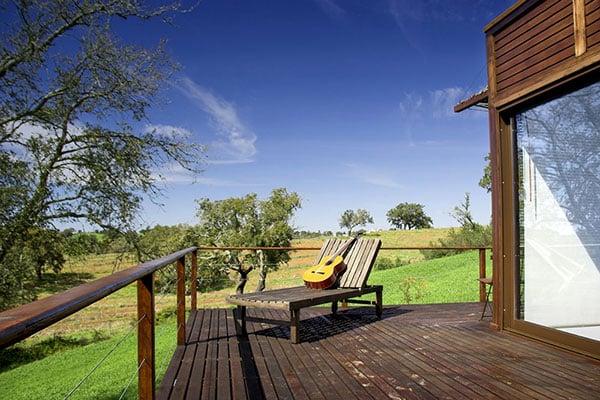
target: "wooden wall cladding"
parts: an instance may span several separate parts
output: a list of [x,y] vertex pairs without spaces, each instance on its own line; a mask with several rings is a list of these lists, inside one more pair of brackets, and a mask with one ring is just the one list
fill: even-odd
[[[530,80],[534,78],[538,79],[546,71],[556,68],[574,58],[573,0],[548,0],[541,2],[541,6],[534,7],[507,26],[494,34],[494,44],[496,83],[496,94],[501,96],[516,92]],[[597,9],[597,4],[592,5]],[[599,3],[595,0],[592,3]]]
[[586,24],[587,42],[587,48],[591,50],[595,47],[600,47],[600,1],[596,0],[586,0],[585,5]]

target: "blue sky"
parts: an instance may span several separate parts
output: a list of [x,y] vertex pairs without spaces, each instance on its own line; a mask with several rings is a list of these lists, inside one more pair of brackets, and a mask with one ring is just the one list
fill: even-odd
[[486,86],[484,27],[511,5],[513,1],[439,0],[277,0],[203,0],[191,13],[176,16],[174,27],[134,24],[127,32],[133,40],[151,43],[162,37],[168,38],[168,48],[182,66],[168,94],[170,104],[151,110],[149,126],[182,130],[209,146],[205,171],[194,179],[175,168],[169,172],[161,209],[147,203],[141,225],[197,223],[195,199],[208,198],[215,200],[255,193],[265,199],[274,188],[284,187],[301,195],[303,205],[292,222],[299,230],[340,230],[338,220],[345,209],[367,209],[375,220],[367,229],[389,229],[386,212],[401,202],[420,203],[438,228],[457,225],[449,214],[470,192],[472,214],[479,223],[490,223],[490,196],[478,185],[489,149],[487,112],[468,110],[459,114],[453,113],[453,105]]

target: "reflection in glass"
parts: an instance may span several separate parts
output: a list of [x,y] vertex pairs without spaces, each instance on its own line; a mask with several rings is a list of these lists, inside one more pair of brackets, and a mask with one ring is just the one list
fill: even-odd
[[519,267],[520,285],[517,318],[549,327],[600,340],[600,233],[600,82],[525,111],[515,117],[518,162],[520,263]]

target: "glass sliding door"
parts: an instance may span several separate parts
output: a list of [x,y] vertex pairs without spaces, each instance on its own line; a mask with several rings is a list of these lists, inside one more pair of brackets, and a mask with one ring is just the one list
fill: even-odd
[[518,192],[517,244],[520,250],[519,261],[516,267],[517,285],[516,319],[564,331],[600,341],[600,83],[595,83],[584,88],[516,114],[514,122],[516,141]]

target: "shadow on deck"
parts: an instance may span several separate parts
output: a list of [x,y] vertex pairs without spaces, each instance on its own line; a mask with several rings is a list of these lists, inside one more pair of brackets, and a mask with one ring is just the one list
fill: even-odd
[[[289,329],[256,323],[248,323],[248,338],[236,338],[232,309],[211,309],[195,311],[189,318],[186,345],[178,347],[158,391],[158,399],[210,398],[225,399],[324,399],[328,398],[357,399],[560,399],[597,399],[600,384],[600,363],[570,355],[506,333],[493,331],[488,328],[489,321],[480,321],[481,303],[386,306],[381,320],[377,320],[371,308],[356,307],[343,310],[333,319],[327,306],[303,309],[301,328],[301,343],[294,345],[289,342]],[[248,313],[269,318],[284,318],[283,312],[251,309]]]

